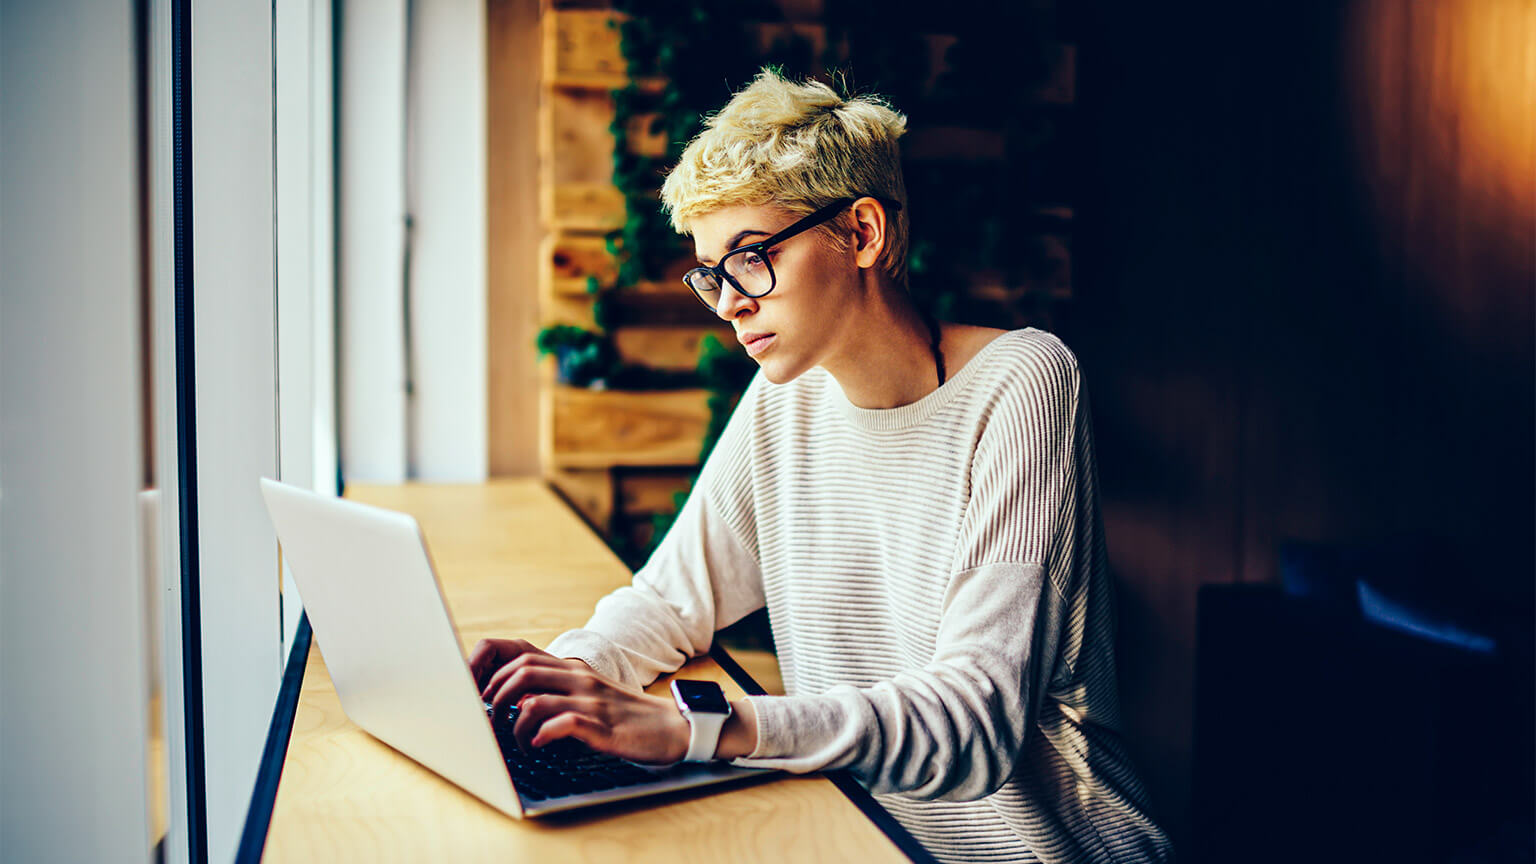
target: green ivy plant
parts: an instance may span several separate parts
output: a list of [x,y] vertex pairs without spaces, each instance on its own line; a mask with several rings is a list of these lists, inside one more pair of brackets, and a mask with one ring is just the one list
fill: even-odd
[[538,356],[555,355],[559,379],[563,383],[579,387],[605,386],[605,379],[613,366],[613,349],[611,343],[602,334],[570,325],[555,325],[542,329],[537,338]]
[[[616,20],[629,83],[611,93],[616,112],[610,128],[614,142],[612,177],[626,204],[624,225],[607,235],[607,248],[616,260],[616,274],[611,286],[598,286],[598,305],[606,311],[613,294],[642,281],[659,279],[670,264],[689,251],[658,206],[657,191],[666,171],[679,160],[687,144],[701,129],[704,113],[721,105],[730,92],[725,82],[743,83],[756,69],[756,54],[748,43],[744,21],[770,12],[770,3],[718,0],[690,3],[661,0],[616,0],[613,7],[623,15]],[[667,144],[660,158],[638,154],[630,139],[637,118],[649,117],[648,135],[661,135]],[[601,319],[606,327],[618,323],[606,313]]]

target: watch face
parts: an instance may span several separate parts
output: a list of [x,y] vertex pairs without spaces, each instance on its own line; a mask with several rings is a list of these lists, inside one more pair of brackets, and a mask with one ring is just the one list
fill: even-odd
[[721,688],[713,682],[679,680],[675,681],[678,694],[691,711],[707,713],[728,713],[730,708]]

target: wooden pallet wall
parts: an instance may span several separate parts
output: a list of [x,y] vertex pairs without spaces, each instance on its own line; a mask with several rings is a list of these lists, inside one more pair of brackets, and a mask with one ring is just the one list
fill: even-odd
[[[616,263],[606,249],[605,234],[624,223],[624,200],[612,181],[614,104],[610,92],[628,84],[613,11],[600,8],[566,8],[548,3],[543,14],[543,85],[539,113],[541,219],[545,233],[540,249],[540,325],[569,324],[594,329],[590,276],[607,286],[615,276]],[[541,462],[546,476],[598,529],[608,531],[616,513],[633,522],[672,508],[671,494],[682,489],[697,463],[709,417],[706,391],[699,389],[635,392],[603,391],[569,387],[556,383],[551,361],[546,361],[541,384]],[[609,302],[622,305],[624,324],[611,331],[621,361],[669,371],[693,370],[705,335],[713,333],[726,345],[735,344],[731,329],[696,301],[680,281],[689,264],[682,257],[660,280],[627,287]],[[649,133],[649,116],[640,116],[631,124],[630,149],[656,157],[666,152],[666,139]],[[641,81],[642,88],[659,92],[664,81]]]
[[[612,181],[614,104],[610,92],[628,84],[615,21],[621,14],[591,2],[576,4],[545,0],[541,11],[542,77],[538,114],[540,242],[538,268],[538,316],[540,327],[559,323],[595,328],[589,276],[609,285],[617,265],[606,249],[604,234],[624,224],[624,201]],[[556,383],[552,360],[545,360],[539,383],[540,463],[544,474],[601,531],[613,524],[644,524],[650,514],[671,511],[673,495],[695,467],[709,417],[703,389],[634,393],[569,388]],[[712,332],[727,346],[736,345],[730,328],[697,302],[680,282],[692,261],[684,255],[659,280],[625,288],[610,303],[622,304],[622,325],[611,331],[621,360],[664,370],[687,370],[695,367],[701,341]],[[996,130],[920,127],[902,141],[906,160],[999,161],[1006,158],[1006,142]],[[1005,306],[1033,293],[1059,300],[1071,297],[1069,230],[1058,230],[1033,239],[1055,265],[1038,285],[1007,285],[997,274],[975,273],[971,295]],[[780,0],[785,20],[754,25],[763,48],[790,33],[809,40],[819,55],[828,42],[818,0]],[[1066,44],[1057,53],[1052,79],[1036,91],[1037,102],[1058,106],[1072,104],[1074,51]],[[630,126],[629,145],[637,154],[664,155],[666,139],[648,132],[650,118],[641,116]],[[932,76],[942,71],[944,52],[955,37],[938,34],[924,37]],[[1059,207],[1043,214],[1051,224],[1071,226],[1071,209]],[[666,81],[651,79],[638,82],[643,90],[660,93]]]

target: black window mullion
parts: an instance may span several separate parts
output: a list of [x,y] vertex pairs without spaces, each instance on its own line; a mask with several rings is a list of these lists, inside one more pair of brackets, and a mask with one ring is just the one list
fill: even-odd
[[195,377],[193,321],[191,71],[191,0],[171,0],[171,46],[172,108],[176,383],[182,634],[182,669],[186,770],[187,832],[190,861],[203,864],[208,861],[201,651],[199,546],[198,540]]

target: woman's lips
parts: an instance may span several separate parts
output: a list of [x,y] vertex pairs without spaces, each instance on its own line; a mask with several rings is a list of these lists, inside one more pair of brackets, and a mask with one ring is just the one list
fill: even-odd
[[776,334],[741,334],[738,338],[745,348],[749,356],[756,356],[767,350],[776,342]]

